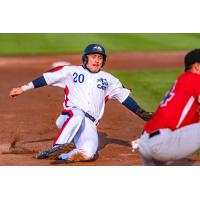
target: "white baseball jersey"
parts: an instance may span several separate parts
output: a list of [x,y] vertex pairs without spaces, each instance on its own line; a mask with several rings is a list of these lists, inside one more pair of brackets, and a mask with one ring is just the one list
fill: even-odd
[[106,72],[102,71],[95,73],[90,72],[88,69],[81,66],[61,66],[47,72],[43,74],[47,84],[53,86],[57,86],[65,89],[65,96],[64,109],[66,106],[75,107],[79,108],[88,113],[92,116],[97,120],[101,118],[103,114],[105,106],[106,99],[118,99],[121,103],[129,96],[130,92],[128,89],[124,88],[119,80],[110,74]]

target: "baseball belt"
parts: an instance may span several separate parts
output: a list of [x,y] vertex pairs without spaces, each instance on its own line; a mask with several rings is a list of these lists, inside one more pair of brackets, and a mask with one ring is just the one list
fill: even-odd
[[[85,117],[89,118],[93,123],[94,121],[95,123],[96,119],[88,113],[83,111],[85,115]],[[70,115],[68,113],[63,111],[62,114],[65,115]],[[70,106],[65,106],[68,107]],[[74,108],[76,108],[75,106]],[[73,107],[72,106],[72,108],[73,108]],[[98,125],[98,122],[97,123]]]
[[149,134],[149,138],[151,138],[155,136],[160,134],[160,131],[158,130],[155,131]]
[[97,121],[96,120],[95,118],[88,113],[86,112],[84,112],[86,117],[88,118],[93,122]]
[[[151,138],[155,136],[160,134],[160,131],[158,130],[155,131],[150,133],[148,133],[150,139]],[[141,135],[145,134],[144,133],[144,131],[143,131]]]

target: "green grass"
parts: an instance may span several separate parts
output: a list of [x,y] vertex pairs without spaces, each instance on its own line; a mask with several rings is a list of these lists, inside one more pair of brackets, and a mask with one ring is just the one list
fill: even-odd
[[133,71],[125,71],[121,72],[117,71],[111,71],[111,73],[119,79],[126,88],[132,88],[133,90],[131,94],[132,97],[137,101],[139,105],[146,109],[151,111],[155,111],[155,110],[167,91],[168,91],[176,79],[179,75],[179,74],[183,72],[183,69],[170,70],[168,69],[166,70],[155,70]]
[[81,53],[83,49],[87,44],[92,43],[99,43],[106,47],[107,52],[138,51],[164,51],[189,50],[195,48],[200,47],[200,33],[184,34],[179,33],[175,34],[166,33],[168,34],[160,33],[73,33],[18,33],[0,33],[0,55],[18,55],[41,54],[68,53]]

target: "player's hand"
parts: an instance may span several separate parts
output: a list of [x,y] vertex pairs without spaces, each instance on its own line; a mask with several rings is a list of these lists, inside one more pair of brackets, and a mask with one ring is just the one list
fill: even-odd
[[13,98],[14,98],[23,93],[23,91],[21,87],[17,87],[19,88],[14,88],[10,91],[9,96]]
[[154,113],[152,112],[148,112],[139,107],[136,111],[136,114],[145,121],[147,121],[151,119]]

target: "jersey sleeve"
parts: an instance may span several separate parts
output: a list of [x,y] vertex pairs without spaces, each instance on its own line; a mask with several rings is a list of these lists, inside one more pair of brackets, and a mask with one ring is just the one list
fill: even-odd
[[63,66],[59,66],[59,67],[54,68],[43,74],[45,80],[47,84],[47,85],[61,87],[61,88],[65,88],[66,82],[67,79],[70,73],[70,68],[68,65],[67,67]]
[[110,82],[107,92],[108,99],[116,99],[121,103],[129,96],[130,92],[130,90],[129,90],[124,87],[123,86],[120,81],[116,78],[112,76],[110,78]]

